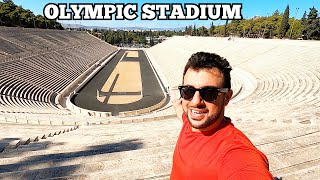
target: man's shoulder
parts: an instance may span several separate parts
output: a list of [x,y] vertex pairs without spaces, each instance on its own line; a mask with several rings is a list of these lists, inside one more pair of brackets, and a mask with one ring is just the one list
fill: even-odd
[[261,158],[265,158],[264,154],[259,151],[245,134],[231,123],[230,119],[225,126],[217,133],[219,133],[219,137],[221,137],[222,146],[223,150],[224,148],[225,156],[229,155],[236,156],[239,154],[246,154],[249,156],[252,154],[258,155],[263,157]]
[[268,161],[266,157],[263,153],[256,149],[246,145],[242,146],[237,145],[228,150],[221,159],[221,164],[220,168],[221,172],[224,176],[223,180],[224,179],[240,179],[244,177],[247,179],[272,179],[272,175],[269,171],[269,165]]
[[226,128],[226,130],[230,133],[227,139],[224,139],[224,144],[227,146],[225,146],[223,155],[221,160],[222,162],[222,166],[226,165],[227,166],[234,169],[234,168],[239,170],[239,172],[248,170],[248,168],[259,169],[268,169],[268,161],[266,156],[259,150],[258,150],[245,134],[242,131],[230,124]]
[[236,127],[235,127],[230,118],[226,118],[224,121],[225,125],[223,125],[223,128],[222,128],[220,133],[225,135],[224,136],[228,139],[225,140],[229,141],[233,141],[238,143],[242,143],[240,142],[247,144],[248,142],[251,146],[252,145],[251,141],[249,139],[241,130]]
[[225,143],[226,145],[224,149],[223,148],[223,153],[220,159],[221,165],[221,170],[225,171],[226,179],[230,178],[233,179],[239,179],[239,177],[248,177],[248,179],[261,179],[263,176],[263,179],[268,179],[273,178],[269,171],[269,165],[268,160],[264,153],[257,149],[249,139],[238,129],[234,127],[229,127],[233,132],[229,139],[225,139]]

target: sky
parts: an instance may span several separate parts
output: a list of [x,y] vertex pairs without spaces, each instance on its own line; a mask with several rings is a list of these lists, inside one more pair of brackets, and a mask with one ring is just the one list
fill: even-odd
[[[277,10],[282,14],[288,4],[290,8],[290,17],[295,17],[298,19],[300,19],[305,11],[309,14],[309,8],[314,6],[320,13],[320,0],[255,0],[221,0],[217,1],[207,0],[197,0],[193,1],[189,0],[172,0],[162,1],[158,0],[154,1],[138,0],[125,1],[121,0],[95,0],[93,1],[81,0],[22,0],[13,0],[16,5],[22,5],[23,8],[32,10],[36,16],[39,14],[43,15],[43,9],[47,3],[125,3],[123,4],[131,3],[138,3],[138,14],[140,14],[140,10],[141,6],[145,3],[192,3],[196,4],[201,3],[242,3],[242,14],[243,18],[251,18],[254,16],[270,16]],[[166,28],[177,28],[192,25],[209,27],[212,21],[216,25],[224,24],[226,22],[222,20],[164,20],[160,21],[156,20],[142,20],[139,16],[137,19],[132,21],[126,20],[68,20],[58,21],[67,24],[79,24],[89,26],[117,27],[142,27],[157,28],[161,27]]]

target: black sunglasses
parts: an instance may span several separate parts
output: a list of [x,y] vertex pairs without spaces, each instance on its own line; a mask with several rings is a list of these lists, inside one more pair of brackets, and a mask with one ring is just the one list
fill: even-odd
[[186,100],[190,100],[193,98],[196,91],[199,91],[200,95],[203,100],[208,102],[213,101],[215,101],[217,97],[219,92],[222,93],[224,93],[228,92],[229,88],[219,88],[210,86],[201,88],[195,88],[191,86],[178,86],[178,88],[180,92],[181,97]]

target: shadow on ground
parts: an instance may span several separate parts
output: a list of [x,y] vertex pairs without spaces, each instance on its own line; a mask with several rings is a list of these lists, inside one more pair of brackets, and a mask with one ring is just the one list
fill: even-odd
[[[28,151],[39,151],[48,149],[47,144],[50,144],[52,142],[42,142],[32,143],[33,148],[28,148],[29,145],[22,146],[17,149],[12,149],[6,150],[2,153],[0,153],[0,164],[0,179],[4,178],[5,179],[11,178],[18,179],[36,179],[62,177],[69,176],[73,176],[77,174],[81,174],[81,168],[86,165],[81,163],[81,158],[93,156],[101,154],[106,154],[140,149],[144,146],[140,139],[129,139],[117,143],[113,143],[94,146],[88,146],[85,150],[73,152],[62,153],[48,154],[28,157],[27,155]],[[23,155],[27,157],[16,163],[10,163],[10,161],[4,164],[5,158],[11,158],[15,156],[20,156]],[[98,158],[94,158],[91,163],[93,163],[100,160]]]

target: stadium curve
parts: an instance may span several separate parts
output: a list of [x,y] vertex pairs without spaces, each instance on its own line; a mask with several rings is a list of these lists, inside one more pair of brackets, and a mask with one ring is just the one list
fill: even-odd
[[[154,73],[152,65],[149,62],[143,50],[128,50],[122,49],[106,64],[72,97],[71,100],[75,105],[84,109],[102,112],[110,112],[114,115],[129,113],[130,111],[135,112],[135,116],[139,114],[139,110],[144,109],[159,104],[157,108],[161,108],[164,104],[166,96],[166,92],[163,92],[164,89]],[[146,111],[149,112],[156,109],[150,109]]]

